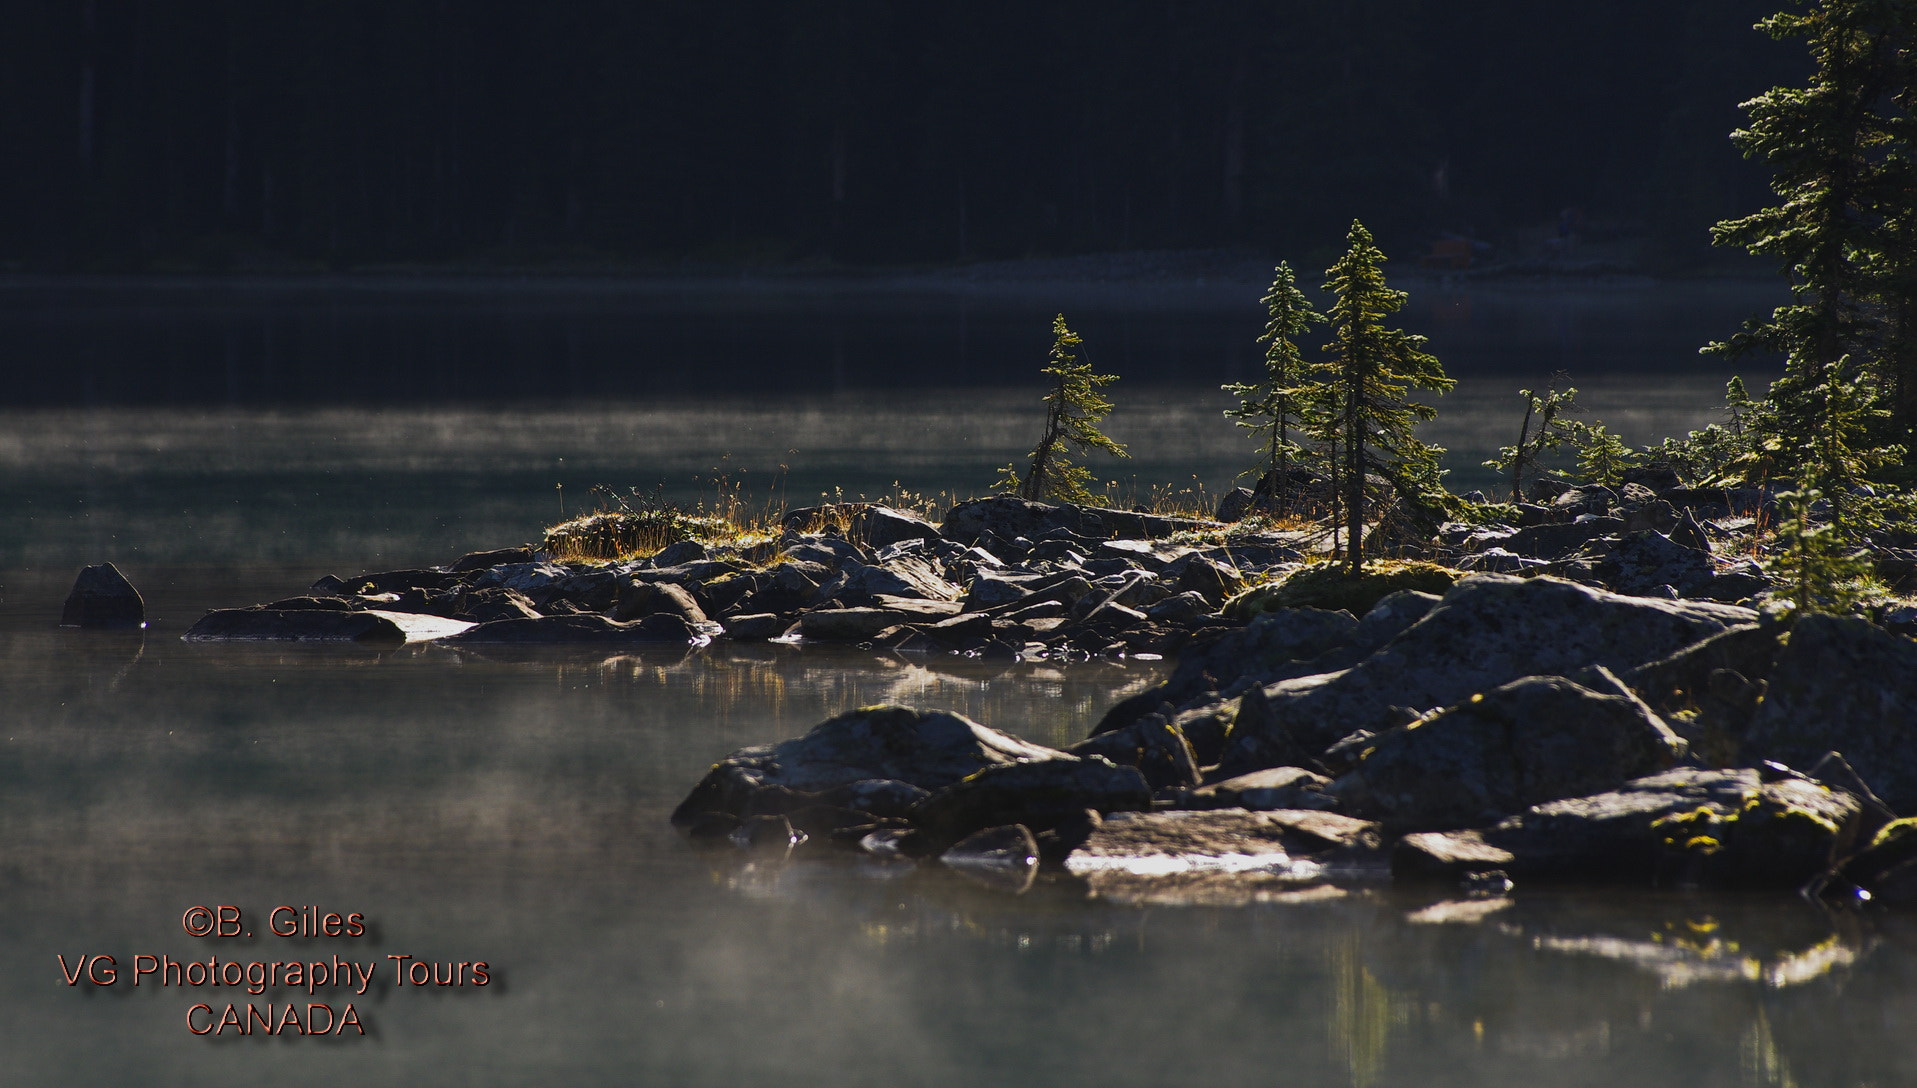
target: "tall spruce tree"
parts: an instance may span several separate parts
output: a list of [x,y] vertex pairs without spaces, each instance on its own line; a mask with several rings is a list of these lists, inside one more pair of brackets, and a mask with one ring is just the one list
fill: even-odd
[[1309,369],[1297,342],[1315,324],[1324,323],[1325,317],[1314,310],[1305,294],[1296,285],[1295,275],[1289,265],[1281,262],[1274,270],[1274,280],[1262,299],[1269,318],[1258,341],[1265,345],[1265,377],[1262,382],[1225,384],[1221,389],[1239,399],[1239,406],[1223,413],[1259,437],[1263,453],[1262,468],[1276,487],[1292,460],[1305,450],[1293,437],[1307,410],[1300,388]]
[[1071,460],[1067,453],[1098,450],[1120,457],[1130,457],[1125,447],[1102,433],[1097,426],[1114,406],[1098,390],[1117,379],[1115,375],[1094,374],[1089,363],[1079,361],[1077,351],[1083,340],[1068,327],[1062,313],[1054,317],[1054,343],[1042,372],[1054,379],[1051,391],[1043,398],[1048,406],[1044,433],[1033,450],[1023,476],[1010,464],[1002,470],[998,488],[1032,501],[1047,498],[1064,502],[1089,503],[1094,499],[1088,487],[1093,478],[1089,469]]
[[1444,450],[1415,439],[1415,424],[1435,417],[1435,410],[1405,397],[1412,388],[1444,393],[1455,385],[1436,357],[1423,351],[1427,338],[1386,326],[1385,319],[1403,307],[1407,293],[1387,286],[1382,268],[1385,258],[1364,226],[1355,220],[1347,236],[1349,250],[1327,272],[1326,290],[1334,296],[1329,319],[1334,336],[1309,399],[1320,409],[1315,436],[1343,452],[1338,472],[1339,512],[1345,528],[1344,559],[1348,573],[1362,571],[1367,479],[1375,474],[1393,497],[1419,521],[1434,521],[1443,496],[1439,459]]
[[1824,394],[1856,377],[1892,412],[1889,441],[1906,441],[1917,428],[1917,352],[1908,334],[1917,315],[1917,163],[1913,163],[1913,73],[1917,71],[1917,5],[1908,0],[1812,0],[1799,11],[1779,12],[1757,25],[1776,39],[1805,38],[1816,67],[1805,87],[1776,87],[1744,104],[1751,123],[1731,136],[1746,156],[1770,162],[1779,203],[1743,218],[1720,222],[1713,230],[1713,242],[1777,258],[1791,281],[1793,300],[1712,350],[1733,354],[1754,345],[1783,352],[1787,371],[1773,389],[1773,402],[1799,437],[1760,444],[1773,472],[1816,476],[1826,468],[1806,463],[1830,442],[1802,441],[1800,433],[1828,425]]

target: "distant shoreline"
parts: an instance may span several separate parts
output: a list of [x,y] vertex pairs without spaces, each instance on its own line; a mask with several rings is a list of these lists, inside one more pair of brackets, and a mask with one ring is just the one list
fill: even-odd
[[[0,272],[0,293],[42,290],[159,290],[260,293],[407,292],[426,294],[494,293],[686,295],[726,294],[1012,296],[1044,294],[1064,302],[1091,297],[1147,297],[1182,306],[1243,305],[1247,291],[1255,297],[1269,282],[1275,258],[1244,250],[1125,251],[1069,257],[1040,257],[949,265],[864,268],[813,264],[730,266],[687,263],[604,266],[503,266],[373,265],[343,270],[264,266],[226,271],[56,272],[17,270]],[[1400,257],[1389,270],[1394,284],[1416,290],[1445,289],[1519,293],[1604,290],[1645,290],[1659,287],[1717,285],[1742,291],[1773,284],[1781,296],[1785,284],[1774,272],[1722,267],[1700,274],[1659,276],[1596,262],[1524,262],[1447,272],[1418,266],[1414,258]]]

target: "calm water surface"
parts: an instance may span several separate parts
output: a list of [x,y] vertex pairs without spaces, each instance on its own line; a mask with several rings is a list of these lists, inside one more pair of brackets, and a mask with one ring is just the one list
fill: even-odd
[[[1468,901],[1368,887],[1241,906],[1100,902],[1061,882],[1012,897],[944,872],[698,853],[671,832],[664,817],[710,763],[736,747],[786,738],[843,709],[881,701],[949,707],[1047,744],[1077,740],[1112,701],[1161,677],[1163,665],[1008,666],[772,647],[622,655],[186,645],[177,636],[203,609],[291,594],[319,574],[443,561],[465,550],[528,539],[597,481],[708,495],[714,469],[797,503],[828,489],[974,492],[1031,437],[1032,391],[946,380],[911,385],[687,390],[507,404],[236,396],[230,400],[49,396],[0,410],[0,907],[0,1004],[9,1084],[471,1083],[933,1085],[1902,1085],[1917,1079],[1917,929],[1897,916],[1833,916],[1791,898],[1521,890],[1509,901]],[[64,984],[57,955],[244,959],[488,961],[494,985],[417,991],[383,982],[354,1002],[373,1033],[364,1040],[199,1039],[186,1031],[187,1007],[294,995]],[[1199,379],[1157,384],[1112,425],[1138,452],[1136,486],[1226,487],[1245,451],[1217,417],[1220,356]],[[1708,421],[1723,376],[1673,362],[1633,368],[1645,330],[1571,306],[1579,337],[1613,327],[1614,374],[1581,381],[1601,417],[1636,438]],[[365,914],[373,930],[362,940],[197,940],[180,931],[193,904],[238,904],[255,928],[280,903]],[[114,558],[146,592],[155,625],[141,637],[53,629],[75,567]],[[1460,471],[1507,437],[1512,370],[1486,365],[1451,398],[1441,430]],[[1464,327],[1489,344],[1504,303],[1478,302]],[[156,337],[206,319],[157,305],[145,329]],[[267,317],[322,327],[329,316],[285,301]],[[138,353],[109,336],[95,346],[110,373]],[[1139,343],[1207,323],[1176,312]],[[439,311],[412,331],[432,343]]]

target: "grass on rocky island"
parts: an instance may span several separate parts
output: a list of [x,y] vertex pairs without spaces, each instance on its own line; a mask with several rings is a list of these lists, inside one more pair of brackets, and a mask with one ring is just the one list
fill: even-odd
[[[686,504],[665,500],[659,492],[624,491],[599,485],[591,490],[597,506],[593,511],[548,527],[540,545],[558,561],[599,562],[646,558],[671,545],[690,539],[712,547],[748,549],[780,537],[792,512],[809,511],[806,519],[791,526],[798,532],[855,535],[859,512],[870,504],[889,507],[938,525],[952,508],[972,499],[947,490],[936,494],[914,492],[895,483],[884,495],[848,494],[840,488],[820,493],[817,503],[790,507],[782,496],[754,503],[735,485],[720,478],[712,495]],[[1159,515],[1210,522],[1213,502],[1200,482],[1183,485],[1153,485],[1140,491],[1135,481],[1126,487],[1110,481],[1097,498],[1110,509],[1137,510]],[[1307,533],[1321,528],[1309,518],[1254,514],[1237,523],[1219,523],[1180,531],[1164,540],[1203,548],[1274,533]]]

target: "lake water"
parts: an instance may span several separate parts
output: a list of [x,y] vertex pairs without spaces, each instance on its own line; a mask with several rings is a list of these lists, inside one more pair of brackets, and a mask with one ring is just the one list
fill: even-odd
[[[1915,928],[1901,917],[1832,915],[1790,897],[1531,889],[1491,902],[1368,886],[1238,906],[1098,901],[1062,881],[1014,897],[942,871],[700,853],[678,839],[665,816],[711,762],[738,747],[786,738],[846,708],[884,701],[947,707],[1047,744],[1077,740],[1111,702],[1161,677],[1159,663],[1010,666],[779,646],[633,654],[187,645],[177,635],[205,609],[291,594],[320,574],[414,565],[530,538],[602,481],[706,498],[716,475],[744,481],[753,502],[801,504],[828,490],[975,493],[1033,437],[1038,409],[1026,377],[1046,345],[1050,299],[959,291],[904,298],[612,291],[280,292],[18,286],[0,292],[0,338],[16,395],[0,411],[0,969],[7,1084],[1085,1084],[1890,1086],[1917,1078]],[[1567,366],[1599,416],[1637,441],[1711,420],[1723,378],[1691,353],[1754,306],[1750,290],[1612,288],[1571,296],[1534,289],[1473,294],[1415,314],[1462,382],[1433,429],[1461,477],[1515,426],[1513,388]],[[1215,386],[1250,367],[1243,317],[1207,294],[1158,309],[1093,291],[1077,299],[1087,342],[1126,345],[1112,430],[1136,449],[1134,493],[1229,485],[1247,450],[1221,419]],[[309,1000],[296,991],[129,986],[135,955],[268,961],[354,959],[382,972],[364,996],[326,989],[310,1000],[355,1005],[367,1038],[195,1037],[189,1007]],[[146,593],[155,624],[140,637],[59,630],[52,625],[78,565],[112,558]],[[277,905],[365,915],[364,938],[277,938],[262,930]],[[487,987],[396,986],[390,956],[489,966]],[[193,905],[241,907],[252,940],[187,937],[181,917]],[[963,312],[967,354],[1002,367],[962,373],[883,345],[949,344]],[[844,345],[843,380],[794,347],[879,323],[891,332]],[[115,955],[120,982],[67,986],[61,971],[87,954]],[[662,361],[640,349],[674,320],[706,354]],[[551,320],[578,328],[577,383],[552,367]],[[456,334],[484,365],[431,371]],[[1153,377],[1153,344],[1179,346]]]

